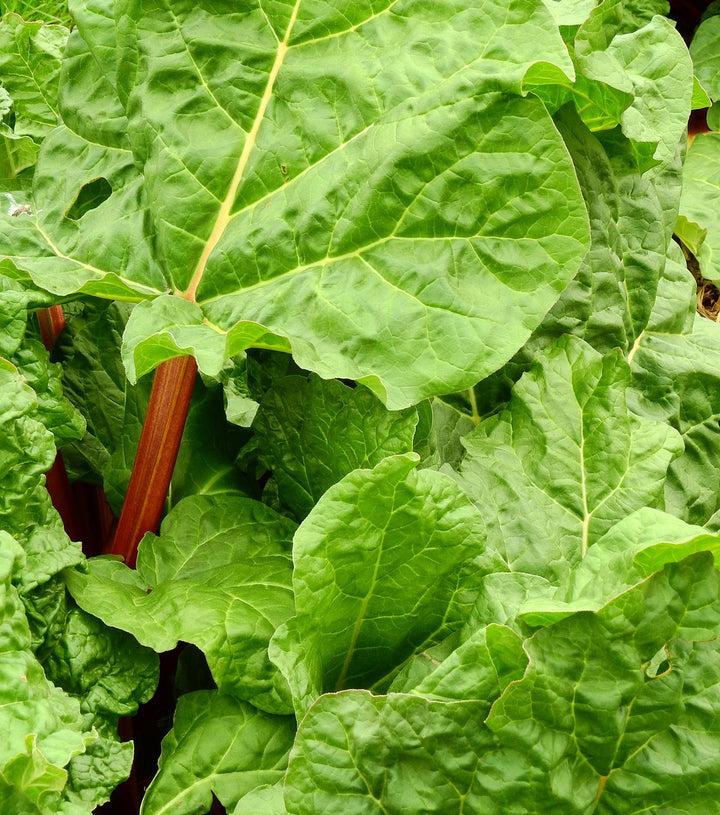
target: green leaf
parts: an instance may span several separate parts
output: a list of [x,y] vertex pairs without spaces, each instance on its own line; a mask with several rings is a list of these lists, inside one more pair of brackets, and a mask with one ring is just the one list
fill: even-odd
[[606,353],[619,346],[628,352],[647,324],[655,299],[658,281],[665,267],[667,238],[663,230],[662,205],[650,180],[640,176],[628,144],[593,137],[570,110],[564,108],[556,117],[556,122],[572,156],[591,219],[591,248],[576,277],[568,286],[542,323],[521,356],[531,357],[533,349],[541,348],[562,333],[572,333],[583,338],[599,351]]
[[720,448],[717,431],[720,418],[720,399],[718,395],[720,355],[720,328],[710,320],[697,319],[692,334],[681,335],[645,334],[632,360],[633,380],[638,392],[636,411],[667,422],[679,431],[684,441],[684,453],[670,465],[665,486],[665,503],[668,510],[689,522],[703,525],[720,507],[720,472],[717,465]]
[[[657,295],[646,328],[649,332],[669,334],[691,333],[697,310],[697,287],[695,279],[689,270],[682,249],[672,240],[669,245],[664,271],[658,282]],[[634,348],[640,347],[643,335],[636,337]],[[632,349],[628,355],[628,360],[631,364],[634,356]]]
[[0,22],[0,74],[3,86],[12,99],[15,116],[12,137],[30,136],[34,141],[41,141],[58,123],[59,114],[57,105],[58,85],[62,56],[69,32],[64,26],[25,21],[17,14],[6,14]]
[[691,101],[691,106],[692,110],[704,109],[710,107],[712,104],[712,100],[708,95],[703,86],[695,75],[693,78],[693,93]]
[[283,791],[283,785],[279,783],[274,785],[264,785],[253,790],[242,797],[231,815],[288,815],[284,804]]
[[545,5],[551,13],[559,26],[575,26],[583,23],[597,4],[597,0],[543,0]]
[[445,464],[457,469],[465,453],[465,449],[462,444],[462,438],[470,432],[475,426],[473,419],[440,399],[432,399],[418,405],[418,425],[416,429],[413,448],[420,457],[420,466],[439,468]]
[[[695,32],[690,47],[690,54],[692,58],[695,74],[702,87],[713,101],[720,99],[720,16],[710,16],[702,21]],[[710,104],[710,100],[701,107],[706,107]]]
[[70,592],[81,607],[109,625],[131,633],[141,643],[157,651],[171,650],[180,640],[194,644],[204,652],[217,687],[272,712],[291,712],[288,686],[268,659],[267,646],[276,628],[294,614],[289,549],[295,524],[257,501],[241,497],[197,495],[180,502],[163,522],[160,536],[146,535],[139,548],[136,572],[116,560],[97,558],[87,562],[87,572],[69,571],[64,574]]
[[[540,2],[492,2],[479,9],[463,0],[446,0],[434,5],[405,0],[398,4],[358,3],[348,18],[332,5],[265,8],[256,3],[244,13],[154,7],[127,1],[115,32],[107,12],[80,15],[80,40],[73,34],[62,90],[64,124],[46,140],[38,166],[29,218],[2,220],[0,245],[21,279],[62,295],[80,292],[152,302],[135,309],[126,333],[125,358],[131,381],[178,353],[194,353],[204,374],[217,376],[225,359],[253,346],[292,351],[299,364],[327,378],[344,377],[364,382],[392,408],[404,407],[424,397],[469,386],[505,362],[522,344],[578,268],[587,247],[587,219],[570,162],[542,103],[517,96],[532,65],[554,66],[554,76],[573,76],[572,63],[551,15]],[[98,131],[108,123],[75,110],[89,97],[92,109],[125,107],[129,145]],[[103,179],[113,191],[109,198],[73,221],[73,204]],[[215,41],[211,62],[200,44]],[[210,75],[216,68],[225,76],[221,83]],[[148,32],[165,30],[162,43]]]
[[596,611],[619,594],[671,563],[701,551],[720,552],[720,538],[710,534],[702,527],[690,525],[672,515],[648,508],[643,508],[622,519],[606,533],[590,551],[585,559],[560,585],[552,597],[530,597],[520,605],[519,620],[532,627],[552,624],[578,610]]
[[[285,781],[285,801],[289,815],[309,815],[334,809],[340,799],[347,815],[381,812],[390,815],[412,812],[476,815],[494,811],[577,814],[621,812],[676,811],[675,801],[696,811],[715,812],[720,734],[714,711],[720,692],[717,632],[720,621],[719,576],[706,552],[672,565],[630,589],[596,613],[580,612],[538,632],[524,644],[530,662],[523,678],[508,685],[485,720],[488,703],[494,700],[439,702],[404,693],[375,697],[362,690],[322,695],[300,724]],[[664,648],[663,663],[656,657]]]
[[0,528],[14,536],[21,544],[27,556],[27,562],[20,579],[25,592],[47,580],[62,569],[80,562],[82,555],[79,544],[70,541],[45,488],[44,474],[52,465],[56,452],[52,434],[39,422],[38,397],[10,362],[0,359],[0,478],[3,488],[0,492]]
[[691,221],[683,215],[679,215],[675,229],[675,233],[685,247],[686,247],[697,257],[700,253],[700,248],[707,234],[707,229],[701,228],[698,224]]
[[25,599],[33,638],[33,649],[47,676],[53,683],[80,700],[83,713],[92,715],[94,724],[99,728],[105,719],[113,736],[119,716],[135,715],[139,704],[149,701],[155,691],[158,679],[158,658],[153,652],[139,645],[135,639],[124,632],[104,626],[98,619],[77,608],[68,596],[63,580],[56,578],[31,592]]
[[682,196],[680,203],[680,215],[692,224],[696,236],[698,231],[706,233],[703,240],[701,235],[695,238],[694,245],[699,249],[696,253],[691,242],[689,247],[697,256],[703,276],[714,281],[720,280],[719,254],[720,250],[720,231],[716,224],[715,214],[720,197],[720,133],[697,134],[690,146],[684,167]]
[[707,111],[706,118],[706,122],[709,129],[713,131],[720,131],[720,104],[716,103]]
[[[77,799],[70,777],[74,761],[98,742],[98,733],[82,713],[80,703],[50,681],[32,651],[31,633],[24,607],[16,586],[20,582],[26,562],[25,554],[17,542],[5,532],[0,531],[0,673],[0,731],[3,735],[0,751],[0,803],[12,813],[42,815],[63,812],[90,815],[96,804],[108,799],[101,781],[86,790],[85,805],[73,810],[64,808]],[[115,783],[128,774],[129,761],[123,767]]]
[[299,519],[306,516],[327,489],[353,470],[373,467],[385,457],[411,451],[418,413],[413,409],[394,413],[387,411],[369,391],[362,387],[352,389],[335,380],[325,381],[312,375],[309,379],[300,377],[288,377],[280,380],[264,395],[253,424],[254,437],[253,444],[258,446],[260,463],[273,474],[281,503]]
[[[522,679],[528,660],[520,637],[510,628],[497,625],[490,625],[475,632],[465,639],[460,646],[444,659],[427,675],[410,689],[412,693],[431,699],[443,701],[461,701],[474,699],[485,701],[498,698],[510,683]],[[491,709],[488,703],[487,712]]]
[[558,340],[515,385],[510,402],[502,413],[481,423],[477,430],[463,439],[468,451],[460,470],[461,483],[480,511],[487,525],[489,546],[502,553],[512,571],[538,575],[555,582],[577,566],[590,548],[621,516],[644,506],[662,506],[664,477],[670,461],[682,451],[678,433],[660,422],[634,417],[626,406],[626,390],[630,380],[630,369],[618,350],[603,357],[579,339],[566,335]]
[[230,811],[244,795],[258,787],[282,780],[295,729],[291,718],[269,716],[230,696],[213,691],[200,691],[182,696],[178,701],[172,729],[163,740],[157,774],[148,788],[141,807],[141,815],[193,815],[198,812],[209,812],[213,793]]
[[34,340],[26,340],[12,357],[12,361],[25,381],[34,391],[37,397],[37,417],[53,435],[55,444],[58,448],[81,438],[85,430],[85,421],[81,413],[64,395],[62,372],[61,365],[50,363],[49,355],[41,342]]
[[448,476],[429,470],[416,470],[417,458],[412,454],[387,458],[372,470],[357,470],[329,489],[296,532],[293,549],[295,597],[300,635],[319,650],[324,688],[335,689],[378,682],[417,650],[434,643],[460,624],[465,603],[464,584],[477,583],[486,572],[507,568],[497,556],[485,549],[485,529],[477,511]]
[[677,144],[685,129],[689,115],[693,86],[692,62],[682,38],[669,20],[656,15],[639,30],[625,15],[622,0],[605,0],[592,13],[580,29],[575,41],[575,50],[579,72],[590,80],[604,83],[621,92],[631,94],[631,104],[621,112],[620,120],[624,135],[638,143],[658,143],[651,156],[657,162],[666,163],[672,160]]

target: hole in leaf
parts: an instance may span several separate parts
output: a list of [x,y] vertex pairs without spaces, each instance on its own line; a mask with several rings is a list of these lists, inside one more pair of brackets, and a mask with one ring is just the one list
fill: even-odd
[[672,668],[671,656],[666,646],[663,646],[655,655],[645,667],[646,678],[650,680],[659,678],[670,672]]
[[79,191],[75,199],[65,213],[65,217],[75,221],[79,220],[88,212],[96,208],[111,196],[113,189],[105,177],[99,177],[85,184]]

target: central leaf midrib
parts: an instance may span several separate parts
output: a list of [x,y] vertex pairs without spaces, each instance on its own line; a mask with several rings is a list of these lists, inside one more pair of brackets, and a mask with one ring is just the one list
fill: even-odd
[[275,59],[269,74],[267,83],[251,128],[246,139],[227,193],[220,207],[214,226],[194,271],[188,289],[177,294],[195,303],[197,289],[201,282],[210,256],[220,240],[231,218],[231,210],[246,167],[256,142],[259,131],[272,96],[274,86],[288,50],[288,45],[302,0],[296,0],[283,40],[278,45]]

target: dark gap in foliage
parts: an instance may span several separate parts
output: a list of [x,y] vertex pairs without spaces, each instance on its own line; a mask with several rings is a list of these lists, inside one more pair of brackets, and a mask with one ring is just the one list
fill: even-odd
[[677,29],[684,39],[689,44],[696,29],[699,24],[704,13],[711,4],[712,0],[670,0],[670,12],[669,17],[677,23]]
[[72,220],[79,220],[90,211],[96,208],[109,198],[113,191],[111,186],[105,177],[100,177],[87,183],[81,188],[72,204],[65,213],[65,217]]

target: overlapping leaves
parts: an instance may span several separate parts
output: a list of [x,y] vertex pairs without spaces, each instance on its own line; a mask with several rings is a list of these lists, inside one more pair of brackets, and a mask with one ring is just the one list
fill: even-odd
[[[82,292],[150,301],[134,310],[126,335],[125,362],[133,379],[181,350],[195,354],[203,371],[218,373],[224,358],[252,345],[292,351],[300,364],[323,375],[364,379],[389,405],[400,406],[436,392],[466,386],[504,362],[523,342],[574,273],[587,248],[587,220],[569,159],[541,103],[517,97],[527,70],[538,62],[554,66],[554,78],[572,75],[573,67],[554,21],[541,2],[494,3],[480,10],[464,2],[360,4],[347,16],[328,4],[318,9],[299,2],[268,11],[257,3],[242,13],[215,14],[214,7],[164,9],[126,2],[118,32],[110,15],[77,11],[78,31],[71,38],[60,90],[64,123],[47,137],[37,169],[30,217],[3,221],[3,249],[21,278],[59,294]],[[95,116],[77,109],[82,97],[106,109]],[[149,33],[159,27],[168,33],[161,41]],[[496,331],[498,308],[502,313],[503,332]],[[110,236],[104,228],[110,219],[117,225]],[[511,142],[513,160],[503,161]]]

